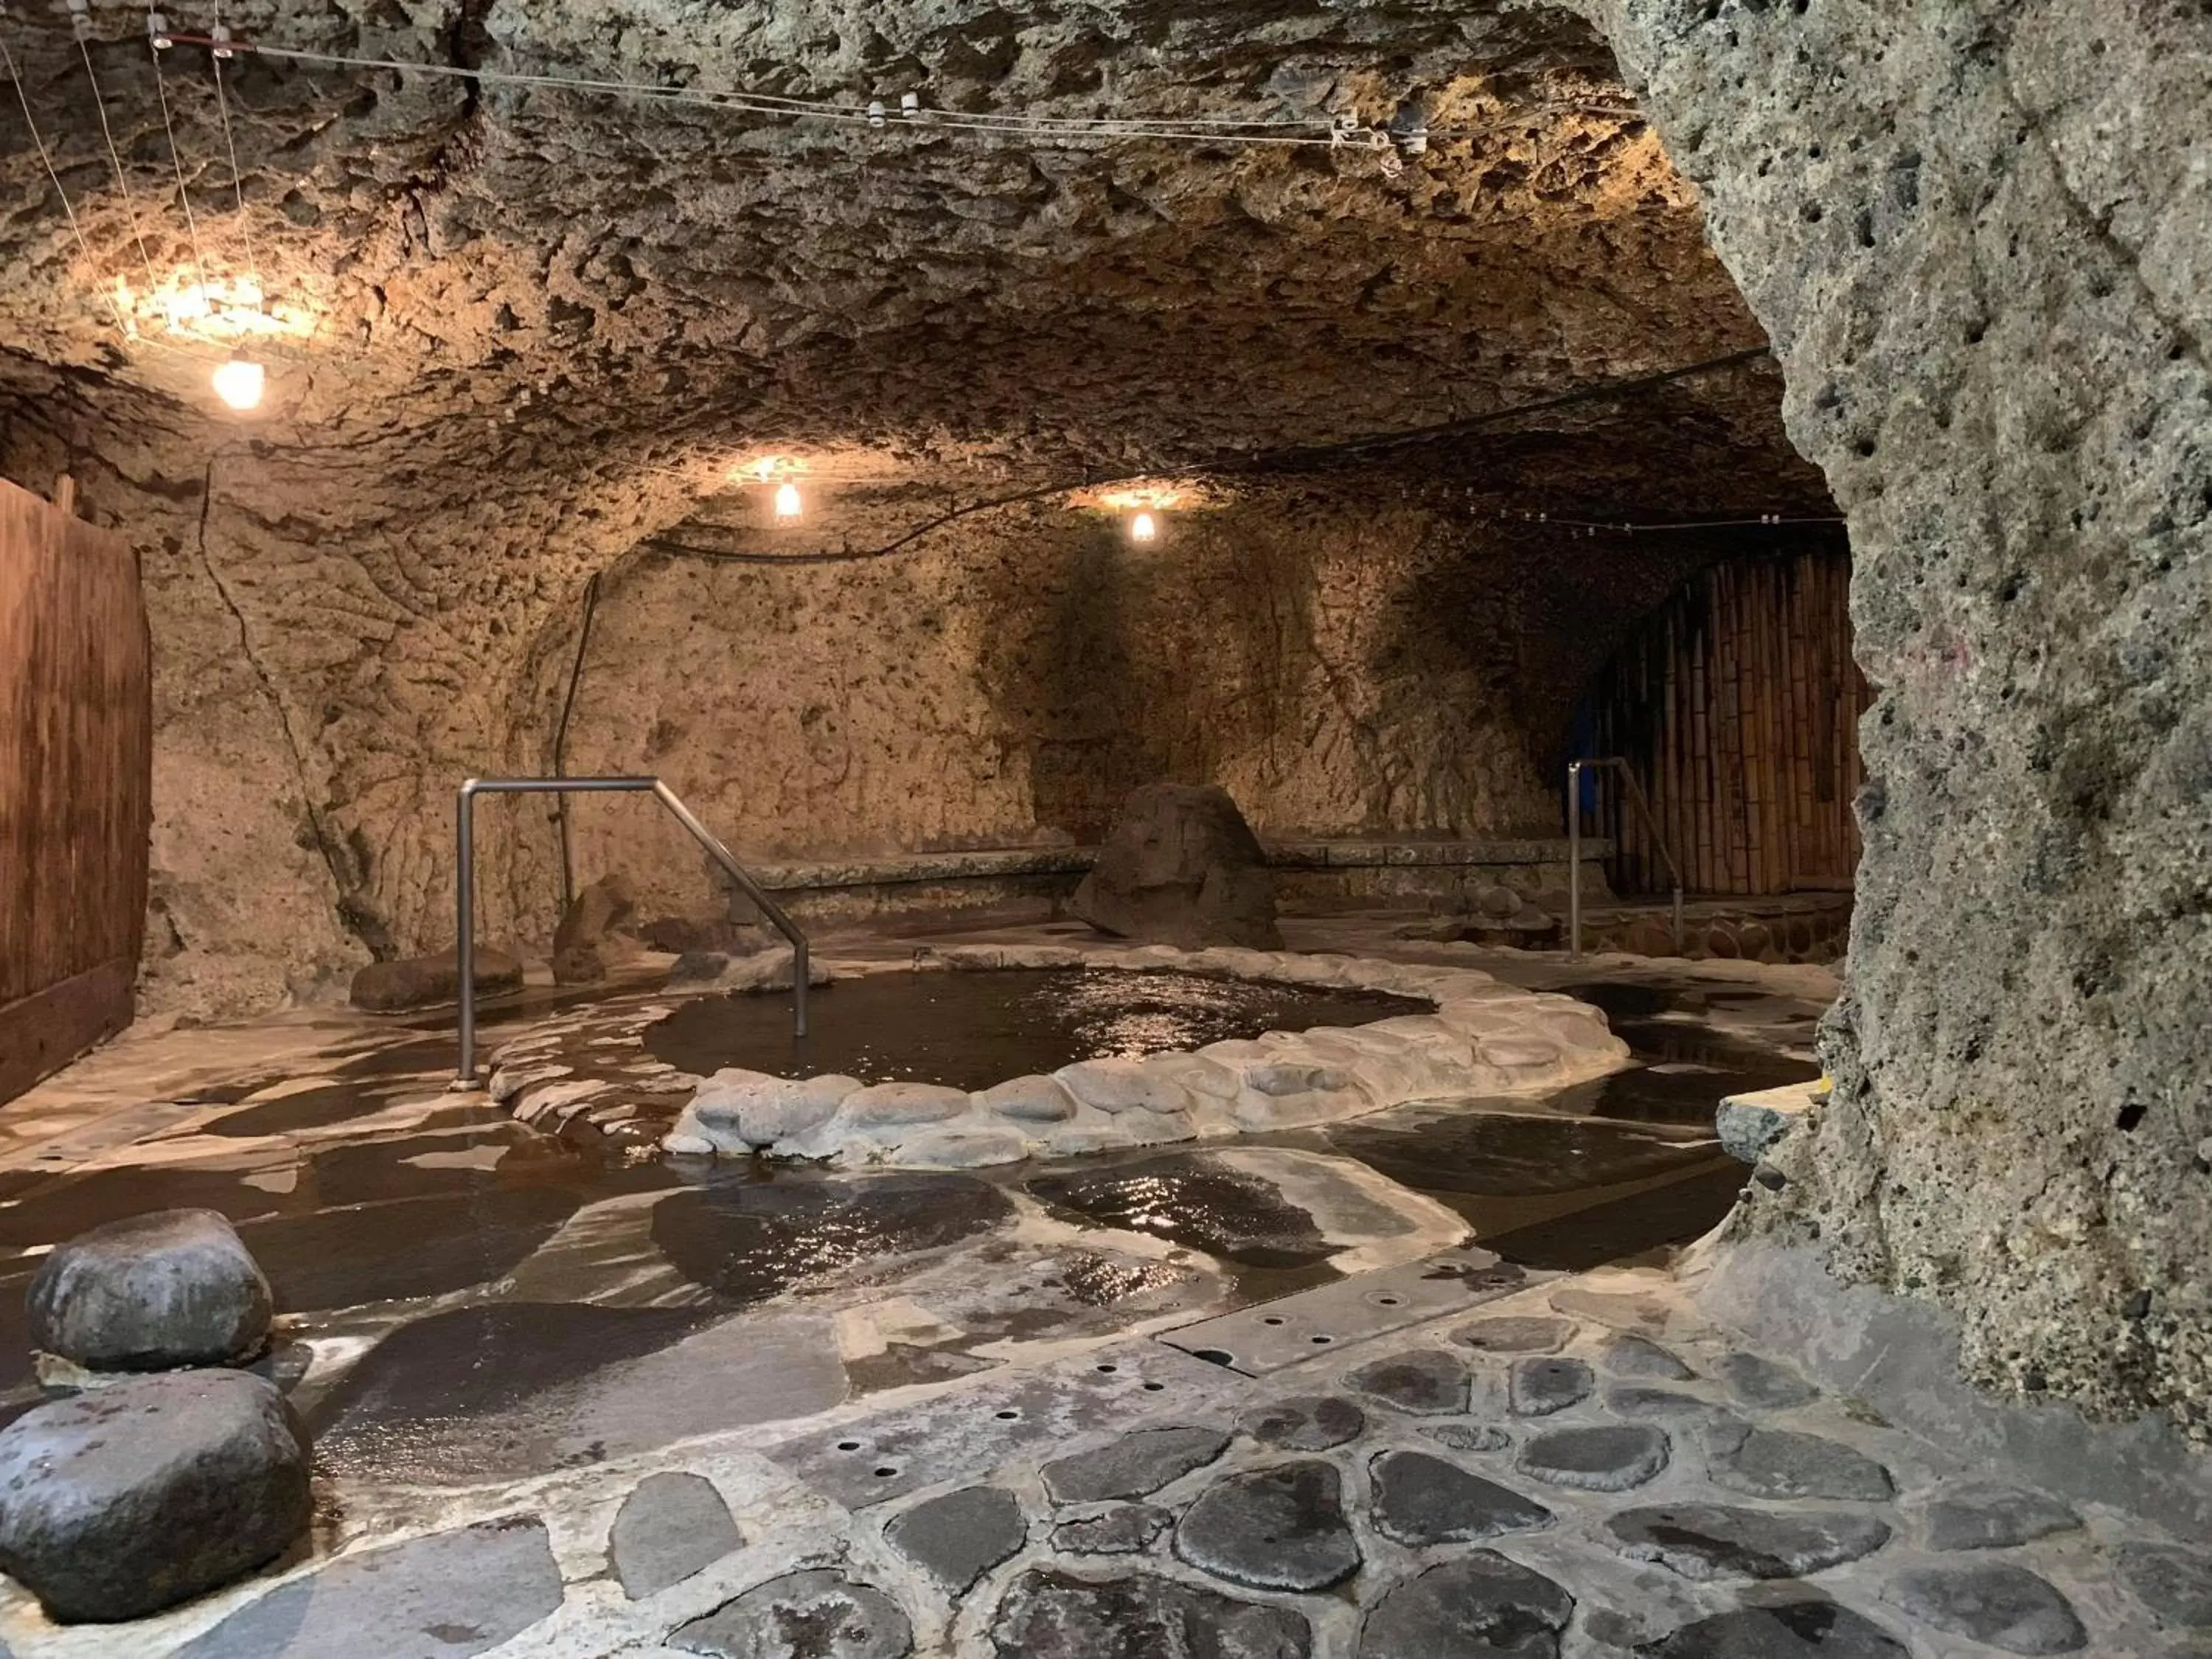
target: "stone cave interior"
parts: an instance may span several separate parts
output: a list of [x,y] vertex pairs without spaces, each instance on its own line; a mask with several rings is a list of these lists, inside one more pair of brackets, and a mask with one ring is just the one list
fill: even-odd
[[0,21],[0,1658],[1620,1659],[2212,1659],[2212,9],[2191,0],[11,0]]

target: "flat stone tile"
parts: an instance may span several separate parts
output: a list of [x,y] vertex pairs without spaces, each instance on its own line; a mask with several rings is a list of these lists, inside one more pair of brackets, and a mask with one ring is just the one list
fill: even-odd
[[647,1596],[690,1577],[742,1546],[743,1539],[725,1501],[711,1482],[695,1474],[671,1472],[647,1476],[625,1498],[610,1531],[609,1557],[627,1595],[634,1600]]
[[1550,1415],[1588,1398],[1595,1383],[1590,1365],[1579,1359],[1569,1358],[1530,1358],[1518,1361],[1511,1370],[1509,1389],[1510,1406],[1515,1413],[1525,1416]]
[[1603,1399],[1607,1409],[1621,1416],[1662,1420],[1698,1428],[1709,1432],[1741,1431],[1748,1426],[1726,1406],[1681,1391],[1641,1384],[1629,1384],[1609,1388]]
[[999,1606],[989,1636],[1000,1659],[1168,1659],[1168,1656],[1218,1656],[1220,1659],[1310,1659],[1313,1647],[1306,1618],[1287,1607],[1257,1605],[1156,1574],[1137,1573],[1097,1582],[1047,1570],[1032,1569],[1018,1578]]
[[1659,1641],[1641,1645],[1636,1650],[1638,1659],[1913,1659],[1910,1649],[1863,1615],[1830,1601],[1800,1601],[1777,1607],[1747,1608],[1711,1616],[1682,1626]]
[[1232,1583],[1256,1589],[1307,1592],[1325,1589],[1350,1577],[1361,1565],[1361,1553],[1342,1510],[1340,1478],[1333,1464],[1306,1460],[1224,1478],[1209,1487],[1185,1513],[1175,1533],[1175,1552],[1185,1563]]
[[1555,1311],[1572,1318],[1586,1320],[1618,1330],[1651,1334],[1664,1332],[1669,1319],[1667,1304],[1654,1297],[1638,1293],[1607,1292],[1571,1284],[1553,1291],[1549,1299]]
[[1785,1410],[1805,1405],[1820,1397],[1820,1390],[1792,1370],[1756,1354],[1735,1351],[1724,1356],[1714,1369],[1717,1376],[1741,1403],[1758,1410]]
[[679,1626],[666,1639],[670,1648],[715,1659],[902,1659],[912,1649],[912,1626],[907,1613],[884,1592],[827,1569],[790,1573],[748,1590],[706,1615]]
[[1573,1322],[1562,1318],[1537,1316],[1503,1316],[1471,1322],[1450,1333],[1452,1340],[1480,1352],[1553,1354],[1565,1346],[1577,1328]]
[[1923,1540],[1931,1550],[1958,1551],[2014,1547],[2048,1535],[2081,1528],[2081,1517],[2071,1508],[2047,1494],[1995,1481],[1975,1481],[1947,1487],[1918,1506]]
[[1067,1554],[1109,1555],[1136,1553],[1148,1549],[1175,1520],[1171,1511],[1146,1504],[1134,1503],[1116,1505],[1096,1515],[1079,1516],[1060,1522],[1050,1535],[1053,1549]]
[[952,1596],[964,1593],[987,1571],[1016,1554],[1027,1541],[1027,1522],[1013,1493],[991,1486],[955,1491],[918,1504],[895,1516],[884,1529],[887,1540]]
[[1613,1376],[1663,1381],[1682,1381],[1694,1377],[1695,1372],[1671,1350],[1641,1335],[1623,1333],[1608,1339],[1596,1355],[1598,1366]]
[[1895,1575],[1883,1588],[1883,1598],[1932,1628],[1971,1638],[2017,1655],[2042,1656],[2076,1652],[2087,1645],[2087,1635],[2072,1606],[2057,1589],[2033,1571],[2008,1563],[1978,1562],[1972,1565],[1909,1570]]
[[1229,1444],[1229,1436],[1220,1431],[1200,1427],[1167,1427],[1139,1431],[1101,1447],[1045,1463],[1041,1472],[1047,1490],[1056,1504],[1072,1504],[1145,1497],[1217,1459]]
[[1370,1363],[1347,1373],[1343,1380],[1346,1387],[1401,1412],[1422,1415],[1452,1415],[1465,1413],[1470,1399],[1470,1377],[1466,1367],[1455,1355],[1439,1349],[1406,1352]]
[[1249,1412],[1239,1421],[1240,1431],[1262,1445],[1289,1451],[1313,1452],[1329,1449],[1354,1439],[1366,1430],[1366,1416],[1355,1403],[1338,1396],[1324,1395],[1287,1399]]
[[1514,1490],[1483,1478],[1446,1460],[1416,1452],[1404,1451],[1379,1455],[1370,1466],[1374,1524],[1385,1536],[1418,1548],[1446,1542],[1476,1542],[1501,1534],[1549,1524],[1553,1512]]
[[1554,1485],[1601,1492],[1624,1492],[1651,1480],[1668,1466],[1671,1449],[1665,1431],[1647,1424],[1553,1429],[1531,1437],[1522,1447],[1516,1465],[1524,1474]]
[[1608,1541],[1632,1559],[1656,1562],[1689,1579],[1741,1578],[1771,1579],[1802,1576],[1858,1559],[1882,1547],[1892,1536],[1889,1526],[1873,1516],[1850,1511],[1783,1512],[1722,1504],[1686,1504],[1624,1510],[1611,1516],[1605,1526]]
[[1495,1452],[1510,1448],[1513,1437],[1504,1430],[1493,1425],[1475,1423],[1430,1425],[1423,1428],[1422,1432],[1442,1445],[1455,1450],[1476,1452]]
[[944,1483],[979,1481],[1023,1453],[1049,1457],[1072,1443],[1139,1416],[1188,1413],[1202,1422],[1221,1399],[1220,1368],[1149,1340],[1115,1344],[1033,1370],[1008,1370],[981,1376],[948,1395],[901,1404],[763,1446],[764,1455],[848,1508],[863,1509]]
[[2166,1625],[2191,1630],[2212,1630],[2212,1553],[2180,1547],[2138,1542],[2121,1545],[2115,1553],[2121,1575],[2138,1599]]
[[1801,1431],[1754,1429],[1716,1431],[1708,1442],[1708,1474],[1716,1485],[1751,1496],[1778,1500],[1813,1499],[1882,1502],[1893,1496],[1893,1483],[1885,1467],[1843,1443]]
[[1547,1577],[1487,1550],[1434,1565],[1390,1589],[1372,1606],[1362,1625],[1358,1659],[1553,1659],[1575,1604],[1568,1590]]
[[462,1659],[507,1641],[556,1612],[564,1595],[544,1522],[534,1516],[516,1516],[432,1534],[337,1559],[306,1577],[287,1583],[238,1611],[178,1651],[176,1659]]

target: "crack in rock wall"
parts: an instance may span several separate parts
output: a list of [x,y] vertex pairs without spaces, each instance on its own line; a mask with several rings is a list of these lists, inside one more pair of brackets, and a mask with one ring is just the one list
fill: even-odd
[[1681,167],[1705,194],[1711,232],[1785,366],[1789,430],[1850,515],[1859,653],[1881,695],[1864,726],[1866,843],[1845,995],[1824,1037],[1837,1091],[1813,1134],[1780,1158],[1781,1190],[1756,1186],[1738,1227],[1818,1239],[1840,1273],[1957,1309],[1971,1375],[1996,1390],[2118,1418],[2163,1409],[2201,1443],[2212,1439],[2212,15],[2203,6],[2116,0],[1884,5],[1860,0],[1589,0]]

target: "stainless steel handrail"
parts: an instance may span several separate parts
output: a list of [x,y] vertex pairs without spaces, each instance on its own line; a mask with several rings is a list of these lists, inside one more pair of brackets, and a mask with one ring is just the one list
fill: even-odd
[[1570,848],[1570,902],[1569,961],[1581,957],[1582,907],[1580,885],[1581,777],[1584,768],[1604,768],[1618,771],[1668,868],[1672,880],[1674,943],[1677,956],[1685,949],[1684,891],[1680,867],[1627,759],[1619,757],[1583,758],[1571,761],[1567,766],[1566,806]]
[[793,947],[793,1032],[796,1038],[806,1037],[810,954],[807,936],[665,782],[656,777],[592,777],[468,779],[459,788],[457,799],[457,966],[459,972],[459,1055],[454,1089],[473,1090],[476,1084],[473,908],[473,801],[478,793],[651,793],[714,859]]

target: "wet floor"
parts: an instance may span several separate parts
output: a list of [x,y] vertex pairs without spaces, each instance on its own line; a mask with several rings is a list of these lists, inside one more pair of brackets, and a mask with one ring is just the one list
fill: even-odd
[[[1743,1172],[1716,1152],[1710,1119],[1719,1095],[1808,1076],[1804,1062],[1712,1027],[1726,989],[1604,984],[1577,988],[1607,1011],[1640,1061],[1632,1070],[1544,1099],[1425,1104],[1285,1137],[963,1174],[854,1174],[665,1159],[560,1142],[442,1091],[450,1043],[415,1031],[376,1048],[355,1038],[297,1080],[216,1079],[203,1117],[116,1154],[116,1165],[60,1176],[0,1175],[0,1418],[38,1396],[23,1351],[21,1297],[42,1249],[106,1221],[168,1206],[212,1207],[233,1219],[268,1273],[288,1326],[273,1365],[316,1430],[325,1468],[361,1480],[455,1482],[595,1461],[672,1435],[821,1408],[854,1393],[940,1379],[1002,1363],[997,1344],[1112,1333],[1134,1319],[1222,1311],[1334,1278],[1346,1251],[1453,1219],[1514,1261],[1584,1267],[1694,1237],[1724,1214]],[[1000,1079],[1084,1054],[1192,1046],[1264,1030],[1350,1024],[1426,1008],[1402,999],[1138,973],[968,973],[861,978],[823,994],[822,1064],[866,1076]],[[786,1001],[751,999],[763,1042],[788,1043]],[[880,1025],[869,986],[927,993]],[[659,1028],[664,1043],[690,1018],[720,1030],[730,1000]],[[1004,977],[1029,1001],[1009,1009],[993,981]],[[972,1019],[946,997],[972,997],[991,1012]]]
[[1072,969],[878,974],[835,983],[810,994],[811,1037],[794,1051],[788,995],[745,993],[696,999],[644,1032],[644,1046],[657,1058],[699,1076],[731,1066],[787,1074],[842,1073],[872,1082],[914,1080],[980,1091],[1010,1079],[1052,1072],[1084,1059],[1198,1048],[1216,1042],[1431,1012],[1432,1004],[1382,993],[1257,982],[1181,973]]

